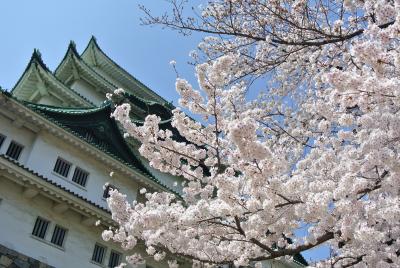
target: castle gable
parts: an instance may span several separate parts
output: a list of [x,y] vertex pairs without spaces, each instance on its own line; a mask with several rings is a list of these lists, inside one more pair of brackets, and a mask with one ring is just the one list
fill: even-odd
[[56,78],[43,62],[39,51],[35,49],[29,62],[23,74],[14,87],[12,91],[13,96],[20,100],[63,107],[90,107],[94,105],[87,99],[72,89],[66,86]]

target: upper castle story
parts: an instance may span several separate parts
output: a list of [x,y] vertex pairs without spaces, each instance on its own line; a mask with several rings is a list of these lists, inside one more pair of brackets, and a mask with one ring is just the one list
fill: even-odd
[[[106,100],[106,94],[111,93],[118,88],[122,88],[126,91],[125,98],[132,106],[132,119],[140,124],[148,114],[158,114],[164,121],[164,127],[170,127],[171,105],[165,100],[131,75],[107,56],[99,47],[93,36],[84,51],[79,55],[73,42],[69,44],[66,54],[56,69],[52,72],[42,60],[40,52],[35,49],[25,70],[11,92],[2,91],[0,95],[0,122],[1,126],[0,133],[2,140],[0,144],[0,154],[49,179],[96,204],[106,209],[104,184],[107,183],[127,194],[130,200],[141,199],[139,192],[140,188],[145,187],[152,191],[168,191],[180,193],[182,179],[161,173],[149,166],[148,161],[141,157],[138,151],[139,144],[134,140],[124,140],[123,131],[115,120],[109,117],[114,105]],[[108,176],[111,172],[115,173],[112,177]]]
[[113,91],[118,88],[122,88],[129,93],[146,102],[155,102],[162,105],[169,103],[138,80],[117,64],[102,51],[97,42],[95,37],[92,37],[83,52],[79,54],[73,41],[71,41],[62,60],[56,69],[52,73],[42,60],[40,52],[35,49],[29,62],[23,74],[12,90],[12,95],[21,100],[42,104],[65,107],[81,107],[99,106],[106,99],[104,95]]

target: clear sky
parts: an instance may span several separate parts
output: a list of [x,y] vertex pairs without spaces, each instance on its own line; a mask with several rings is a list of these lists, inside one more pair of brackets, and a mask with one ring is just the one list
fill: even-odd
[[[39,49],[46,64],[53,71],[63,58],[70,40],[75,41],[78,51],[82,52],[92,35],[96,36],[99,45],[111,58],[142,82],[158,93],[167,100],[177,104],[178,97],[174,85],[176,76],[169,62],[176,59],[179,74],[196,85],[193,67],[187,64],[190,59],[188,55],[191,50],[195,49],[201,38],[200,34],[184,37],[176,32],[158,27],[140,26],[140,19],[143,15],[137,4],[143,4],[156,13],[160,14],[168,10],[168,5],[162,0],[37,0],[5,0],[0,2],[0,86],[7,89],[11,89],[22,74],[29,61],[34,48]],[[307,260],[316,260],[327,255],[329,250],[325,247],[321,247],[312,251],[303,254]],[[190,4],[197,5],[205,1],[197,0],[190,0]],[[300,236],[305,231],[298,231]]]
[[176,105],[178,96],[174,86],[176,75],[169,63],[173,59],[177,61],[179,74],[194,81],[193,68],[185,62],[190,60],[188,53],[195,48],[201,39],[199,35],[195,36],[184,37],[176,32],[157,27],[141,26],[140,19],[143,15],[137,4],[144,4],[156,13],[163,13],[168,7],[164,1],[158,0],[118,0],[114,1],[106,0],[70,0],[66,1],[42,0],[13,0],[11,1],[0,1],[0,86],[7,89],[12,88],[24,70],[30,58],[34,48],[39,49],[46,64],[51,70],[55,69],[64,55],[70,40],[75,41],[78,51],[82,52],[92,35],[96,36],[99,45],[112,59],[145,84],[169,101],[173,101]]

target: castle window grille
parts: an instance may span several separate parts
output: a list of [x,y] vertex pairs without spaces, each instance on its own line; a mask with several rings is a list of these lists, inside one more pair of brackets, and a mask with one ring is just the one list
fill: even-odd
[[120,263],[121,258],[121,254],[117,252],[113,251],[111,251],[111,252],[108,265],[109,268],[113,268],[119,265]]
[[72,181],[84,187],[86,186],[88,175],[89,177],[89,173],[86,171],[78,167],[76,167],[73,176]]
[[32,235],[33,235],[42,239],[44,239],[50,222],[49,221],[44,219],[40,217],[37,217],[32,233]]
[[51,243],[52,243],[58,246],[62,247],[63,245],[64,239],[67,231],[66,229],[61,227],[57,225],[56,225],[54,229],[53,234],[51,239]]
[[58,158],[55,164],[53,171],[60,175],[64,177],[68,177],[69,172],[72,165],[70,163],[63,159],[59,157]]
[[1,134],[0,135],[0,149],[2,145],[5,140],[6,136],[5,136]]
[[19,144],[14,141],[12,141],[9,146],[6,153],[7,156],[15,160],[18,160],[24,147],[23,146]]
[[102,264],[103,262],[106,249],[105,247],[98,244],[95,244],[95,245],[92,257],[92,261],[96,262],[97,263]]
[[104,149],[108,148],[107,147],[106,141],[105,143],[103,140],[100,140],[99,142],[99,146]]
[[92,134],[88,132],[86,132],[85,137],[87,141],[92,142],[94,138]]

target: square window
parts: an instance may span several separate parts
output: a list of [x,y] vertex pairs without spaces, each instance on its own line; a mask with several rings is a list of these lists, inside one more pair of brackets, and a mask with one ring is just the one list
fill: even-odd
[[32,233],[32,235],[33,235],[42,239],[44,239],[49,225],[50,221],[44,219],[40,217],[37,217]]
[[103,246],[98,244],[95,244],[95,245],[92,257],[92,261],[96,262],[97,263],[102,264],[104,259],[104,256],[106,251],[106,247]]
[[64,239],[67,231],[68,230],[64,228],[59,226],[60,225],[56,225],[54,229],[53,234],[51,239],[51,243],[52,243],[58,246],[62,247],[63,245]]
[[58,157],[54,167],[53,171],[60,175],[64,177],[68,177],[69,172],[72,165],[72,164],[65,160],[59,157]]
[[12,141],[9,146],[6,153],[7,156],[15,160],[18,160],[20,156],[23,149],[23,146],[19,144],[14,141]]
[[114,267],[119,265],[121,260],[121,256],[122,256],[121,254],[115,251],[111,251],[111,252],[108,265],[109,268],[114,268]]
[[86,171],[78,167],[76,167],[73,176],[72,181],[84,187],[86,186],[87,179],[89,175],[90,174]]

